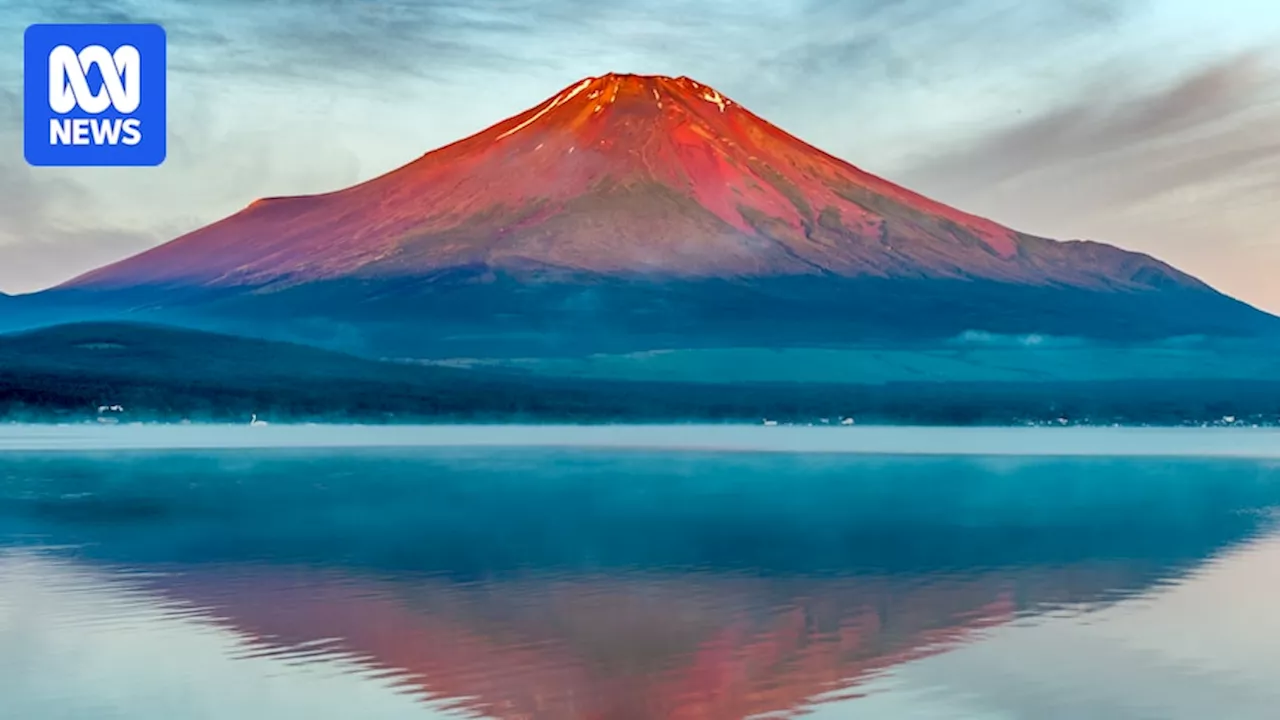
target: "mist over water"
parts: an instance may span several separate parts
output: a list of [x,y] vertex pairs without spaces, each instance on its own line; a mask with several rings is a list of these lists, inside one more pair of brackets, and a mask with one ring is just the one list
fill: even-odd
[[215,424],[166,425],[162,424],[98,425],[83,423],[60,425],[0,425],[0,450],[129,450],[271,448],[490,447],[654,449],[736,452],[830,453],[934,455],[1039,455],[1162,457],[1280,457],[1280,428],[1005,427],[785,426],[622,424],[568,425],[386,425],[270,424],[262,426]]
[[0,718],[347,718],[626,718],[859,717],[984,718],[1269,718],[1280,697],[1280,620],[1276,620],[1280,468],[1274,433],[1243,431],[926,430],[903,428],[270,428],[9,428],[0,439],[0,599]]

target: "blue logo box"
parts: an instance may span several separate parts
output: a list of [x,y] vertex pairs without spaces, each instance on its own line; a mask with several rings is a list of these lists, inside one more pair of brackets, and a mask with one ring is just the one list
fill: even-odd
[[24,40],[24,152],[28,163],[34,166],[157,166],[166,157],[166,32],[156,24],[38,24],[27,27]]

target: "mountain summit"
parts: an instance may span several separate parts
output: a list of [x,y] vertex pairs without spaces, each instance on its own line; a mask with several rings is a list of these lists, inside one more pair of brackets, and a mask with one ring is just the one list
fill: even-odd
[[[92,292],[166,288],[213,291],[221,301],[240,292],[271,298],[274,315],[352,313],[353,304],[371,320],[388,313],[449,323],[459,315],[526,316],[556,323],[567,307],[583,311],[575,289],[590,288],[590,303],[601,321],[641,315],[657,329],[664,314],[683,326],[698,316],[710,322],[759,312],[767,302],[782,322],[792,310],[808,320],[828,317],[824,338],[894,332],[950,333],[970,329],[1112,335],[1247,331],[1272,319],[1149,257],[1093,242],[1057,242],[1020,233],[921,196],[808,145],[760,118],[711,87],[686,77],[611,74],[577,81],[531,109],[362,184],[327,194],[259,200],[235,215],[129,259],[83,275],[62,289]],[[440,293],[478,283],[490,290],[468,289],[464,310]],[[1080,312],[1099,313],[1092,331]]]
[[283,281],[292,283],[348,276],[381,277],[411,275],[476,264],[515,271],[537,267],[604,273],[726,277],[820,274],[889,277],[978,277],[1025,282],[1064,282],[1086,286],[1141,286],[1157,279],[1192,285],[1191,279],[1146,259],[1096,246],[1088,263],[1063,264],[1067,251],[1062,246],[1029,242],[1009,229],[917,195],[818,150],[771,125],[712,88],[689,78],[613,74],[581,80],[523,113],[361,185],[325,195],[260,200],[238,214],[152,251],[72,281],[79,287],[179,282],[218,285],[255,285]]

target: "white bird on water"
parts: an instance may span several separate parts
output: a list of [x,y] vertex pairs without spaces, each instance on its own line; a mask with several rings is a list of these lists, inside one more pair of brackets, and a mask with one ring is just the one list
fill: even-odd
[[253,426],[265,426],[269,424],[267,421],[259,420],[257,415],[253,413],[250,425]]

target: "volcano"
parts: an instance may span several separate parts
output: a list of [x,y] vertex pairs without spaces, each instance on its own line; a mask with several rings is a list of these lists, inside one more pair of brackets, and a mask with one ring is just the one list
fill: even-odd
[[1094,242],[1059,242],[1027,235],[924,197],[814,148],[755,115],[713,88],[689,78],[611,74],[579,81],[527,111],[362,184],[322,195],[260,199],[239,213],[149,251],[74,279],[56,292],[126,297],[130,308],[182,307],[188,313],[288,325],[304,317],[363,326],[395,324],[394,336],[436,339],[460,334],[529,335],[561,330],[578,336],[715,340],[756,344],[945,336],[970,331],[1059,334],[1120,339],[1196,334],[1254,334],[1276,328],[1280,322],[1153,258]]

